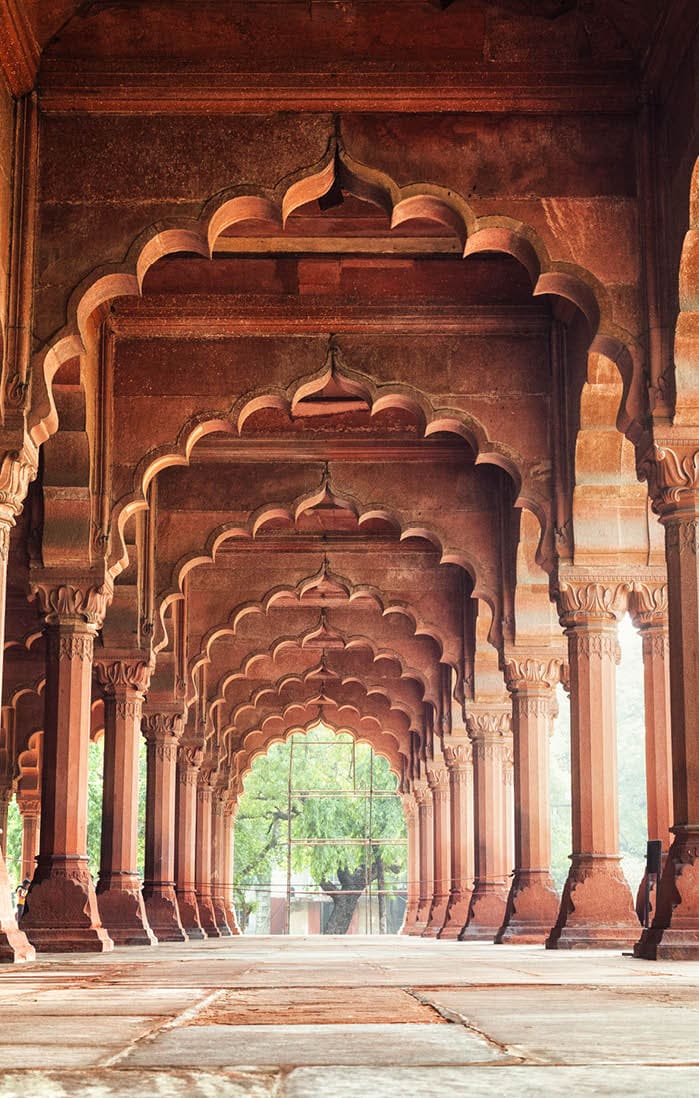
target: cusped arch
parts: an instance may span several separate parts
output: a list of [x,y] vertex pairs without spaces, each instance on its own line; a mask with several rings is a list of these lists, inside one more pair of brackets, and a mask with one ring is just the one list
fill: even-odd
[[163,221],[149,226],[135,239],[124,261],[96,269],[77,286],[69,300],[66,324],[35,358],[29,426],[33,440],[39,445],[57,430],[57,416],[51,390],[53,376],[63,363],[84,352],[87,320],[96,309],[119,296],[139,296],[147,270],[163,256],[184,252],[210,257],[220,236],[236,222],[258,216],[282,226],[294,210],[329,191],[335,184],[361,199],[374,202],[388,213],[394,226],[419,216],[450,228],[463,243],[465,256],[497,251],[513,255],[528,271],[535,294],[555,293],[575,302],[587,316],[596,348],[616,361],[624,378],[625,400],[618,419],[621,429],[632,432],[634,421],[641,419],[645,400],[636,341],[615,323],[611,301],[598,280],[589,271],[577,265],[552,259],[539,234],[529,225],[508,216],[479,216],[456,191],[424,182],[401,188],[386,174],[353,160],[340,141],[332,139],[322,160],[271,191],[245,185],[213,196],[203,207],[199,218]]

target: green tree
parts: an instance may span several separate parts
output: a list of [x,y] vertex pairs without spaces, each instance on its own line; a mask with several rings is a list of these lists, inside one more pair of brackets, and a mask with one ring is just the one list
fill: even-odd
[[[320,724],[304,735],[296,734],[287,743],[272,745],[266,756],[256,761],[247,777],[236,821],[235,845],[236,863],[236,892],[241,922],[246,925],[250,912],[244,901],[245,885],[268,885],[274,868],[286,868],[288,844],[291,838],[291,870],[308,874],[311,887],[320,887],[333,902],[325,933],[346,933],[360,897],[373,882],[393,888],[406,873],[406,848],[388,841],[405,837],[405,824],[400,800],[395,795],[396,781],[385,759],[375,756],[367,744],[355,744],[349,734],[336,735]],[[372,789],[379,795],[369,800],[363,793]],[[368,846],[362,841],[369,837],[374,841]]]

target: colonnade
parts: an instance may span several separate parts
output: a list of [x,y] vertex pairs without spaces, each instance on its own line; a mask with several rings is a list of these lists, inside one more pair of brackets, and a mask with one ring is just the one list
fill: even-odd
[[[423,776],[406,789],[411,875],[405,933],[506,943],[545,941],[550,948],[631,946],[643,957],[696,955],[696,840],[699,836],[699,744],[694,733],[699,706],[696,669],[699,664],[699,517],[695,504],[679,507],[673,496],[662,515],[667,529],[668,583],[647,584],[616,577],[559,580],[559,610],[568,645],[567,667],[571,704],[572,824],[571,867],[559,905],[550,875],[550,825],[548,799],[548,749],[555,685],[563,673],[561,662],[537,651],[506,659],[504,671],[509,697],[466,705],[466,729],[441,738]],[[46,711],[40,804],[26,805],[24,866],[28,876],[40,815],[41,825],[29,910],[21,928],[32,947],[49,951],[106,950],[117,942],[131,945],[237,932],[230,891],[234,801],[229,797],[227,777],[186,740],[182,703],[143,704],[152,668],[141,653],[95,654],[95,641],[112,594],[103,578],[80,576],[37,579],[33,585],[44,616],[46,644]],[[655,925],[641,936],[633,899],[619,866],[615,693],[618,619],[628,608],[643,637],[649,834],[666,844],[674,836],[658,897]],[[96,891],[88,871],[86,851],[87,772],[93,673],[103,692],[105,711],[104,813],[100,872]],[[145,876],[142,886],[136,871],[138,743],[145,735],[148,761]],[[3,919],[3,950],[31,955],[8,916]],[[514,831],[514,859],[508,855],[508,831]],[[670,736],[670,692],[675,720]],[[511,759],[514,797],[507,772]]]

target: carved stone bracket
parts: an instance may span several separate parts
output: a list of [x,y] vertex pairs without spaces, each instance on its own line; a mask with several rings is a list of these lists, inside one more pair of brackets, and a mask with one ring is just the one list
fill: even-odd
[[683,438],[680,436],[666,439],[657,438],[638,464],[638,475],[647,482],[654,509],[661,518],[688,505],[693,508],[697,506],[699,491],[699,438]]
[[9,530],[14,525],[16,518],[21,512],[30,482],[36,478],[38,466],[38,453],[34,447],[27,443],[21,451],[12,451],[5,454],[0,465],[0,556],[6,559],[9,540]]

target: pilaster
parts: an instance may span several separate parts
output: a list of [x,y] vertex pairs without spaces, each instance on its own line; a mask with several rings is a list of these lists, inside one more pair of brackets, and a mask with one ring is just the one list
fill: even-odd
[[211,897],[215,920],[221,936],[227,937],[233,935],[228,923],[225,898],[225,814],[227,795],[225,787],[226,774],[219,771],[216,783],[212,791],[212,848],[211,871]]
[[101,626],[111,594],[111,586],[95,575],[56,577],[48,571],[32,576],[32,586],[44,615],[47,647],[42,779],[42,823],[39,854],[22,927],[37,950],[54,952],[103,951],[113,949],[112,940],[102,925],[87,857],[87,791],[94,637]]
[[619,852],[615,680],[617,652],[617,621],[627,608],[634,579],[621,576],[566,573],[565,579],[559,576],[559,611],[568,641],[571,706],[572,842],[571,866],[562,896],[558,917],[546,944],[548,948],[621,948],[631,946],[639,930],[629,887],[622,872]]
[[21,876],[23,880],[27,879],[32,880],[34,873],[36,860],[39,850],[39,845],[41,806],[40,799],[36,797],[24,797],[18,795],[17,800],[23,823]]
[[177,752],[183,728],[181,707],[151,709],[146,705],[141,726],[147,745],[146,839],[143,895],[149,924],[159,941],[186,941],[186,935],[180,921],[174,878],[175,791]]
[[474,863],[473,794],[473,770],[471,742],[467,740],[455,741],[444,746],[444,757],[449,772],[451,811],[450,815],[451,823],[451,875],[449,899],[444,924],[438,937],[446,939],[457,939],[467,923],[473,889]]
[[450,787],[449,772],[446,766],[437,759],[427,767],[427,777],[433,800],[434,874],[434,885],[433,898],[426,927],[423,933],[424,937],[438,937],[445,921],[449,899],[451,880],[451,860],[450,849],[451,831],[450,808]]
[[640,473],[647,477],[654,508],[665,530],[670,658],[671,729],[674,824],[670,830],[674,837],[663,869],[652,927],[643,933],[635,949],[636,955],[653,959],[699,959],[699,436],[691,437],[688,429],[670,432],[664,439],[657,438],[640,465]]
[[144,656],[121,656],[114,658],[101,653],[95,661],[95,674],[103,692],[105,721],[102,833],[99,880],[97,888],[102,923],[117,945],[156,945],[156,939],[148,923],[137,868],[139,777],[139,753],[143,697],[150,680],[152,665]]
[[495,942],[528,944],[544,942],[556,920],[559,902],[550,872],[551,849],[549,783],[549,747],[556,683],[560,680],[561,660],[546,653],[512,657],[506,662],[506,680],[512,699],[514,802],[515,809],[514,828],[515,850],[513,878],[503,923]]
[[418,808],[415,796],[411,793],[406,793],[401,796],[407,829],[408,850],[407,887],[407,900],[404,921],[400,933],[406,935],[411,935],[416,921],[419,898],[420,865],[419,842]]
[[234,863],[235,817],[237,810],[237,795],[234,789],[229,788],[226,795],[224,818],[224,892],[227,921],[233,936],[241,935],[234,903]]
[[419,851],[420,861],[418,905],[412,935],[421,936],[427,925],[434,894],[434,837],[432,792],[426,780],[414,781],[413,789],[418,809]]
[[472,743],[474,775],[475,876],[468,921],[460,936],[461,940],[494,939],[503,921],[509,889],[507,860],[506,825],[503,772],[505,753],[511,744],[511,708],[508,703],[500,702],[491,704],[473,704],[467,716],[467,729]]
[[208,937],[201,924],[197,900],[195,877],[197,787],[199,771],[203,756],[203,750],[195,744],[183,743],[178,747],[176,803],[175,809],[176,823],[175,870],[176,892],[181,923],[189,939],[200,940]]
[[197,814],[195,876],[196,895],[201,924],[208,937],[220,937],[221,933],[218,927],[212,902],[211,887],[212,835],[212,783],[213,769],[210,763],[200,768],[197,785]]

